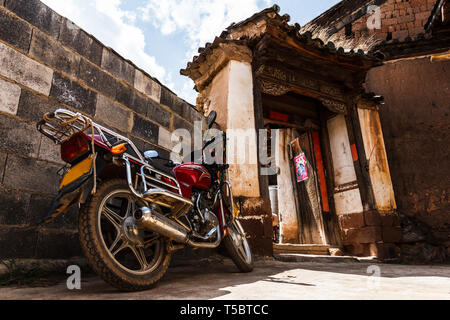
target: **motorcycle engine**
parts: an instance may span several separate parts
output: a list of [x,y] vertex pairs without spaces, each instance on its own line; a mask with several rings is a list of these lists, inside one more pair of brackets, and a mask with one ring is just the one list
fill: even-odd
[[194,195],[194,203],[196,204],[189,214],[189,221],[190,221],[194,231],[196,233],[202,237],[207,237],[208,233],[210,233],[212,229],[216,227],[219,223],[217,216],[209,210],[214,204],[214,198],[211,197],[208,192],[199,192]]

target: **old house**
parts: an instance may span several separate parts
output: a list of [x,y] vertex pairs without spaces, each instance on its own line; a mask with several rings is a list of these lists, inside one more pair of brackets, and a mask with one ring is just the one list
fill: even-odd
[[[314,29],[318,27],[325,29],[329,39],[339,39],[344,42],[362,45],[372,52],[381,52],[385,56],[383,66],[372,68],[367,74],[365,86],[367,92],[373,92],[384,97],[385,102],[380,111],[380,115],[394,188],[403,231],[402,239],[399,244],[404,258],[408,260],[428,261],[432,260],[441,261],[449,256],[450,212],[448,198],[449,180],[441,178],[449,175],[448,144],[450,97],[449,66],[450,35],[449,28],[449,2],[445,0],[431,1],[418,0],[400,1],[389,0],[387,1],[343,1],[306,25],[304,28]],[[368,49],[367,43],[372,44]]]
[[[448,253],[449,239],[448,180],[442,181],[440,172],[448,173],[448,164],[442,168],[439,163],[448,163],[448,114],[449,106],[448,49],[449,43],[446,31],[447,1],[347,1],[341,2],[302,28],[297,24],[289,24],[289,15],[280,16],[278,6],[263,11],[240,23],[233,24],[211,43],[199,49],[199,53],[182,73],[193,79],[199,95],[196,108],[207,114],[211,108],[218,109],[223,116],[219,121],[222,129],[278,129],[271,139],[276,141],[271,150],[276,163],[275,172],[269,177],[262,175],[263,165],[237,165],[231,168],[230,175],[246,216],[244,220],[257,248],[268,255],[270,231],[269,184],[277,187],[282,243],[297,244],[307,253],[322,253],[331,247],[340,247],[354,255],[373,255],[383,258],[395,258],[402,254],[417,260],[443,260]],[[307,180],[300,182],[296,176],[294,163],[300,155],[306,158],[306,167],[310,174]],[[258,150],[249,150],[257,155]]]
[[245,155],[256,160],[232,163],[229,173],[242,214],[241,219],[256,254],[270,256],[273,252],[272,210],[269,190],[277,193],[281,243],[295,245],[306,253],[328,254],[330,248],[340,248],[347,254],[378,257],[386,259],[402,256],[421,261],[442,260],[450,256],[450,221],[448,199],[449,90],[449,5],[447,0],[344,0],[304,26],[290,24],[289,15],[281,15],[278,5],[264,10],[241,22],[233,24],[204,47],[181,73],[194,80],[198,96],[196,107],[189,105],[155,79],[78,27],[37,0],[0,0],[0,221],[0,258],[65,258],[80,255],[76,229],[76,209],[42,229],[33,227],[44,216],[58,185],[57,171],[62,165],[57,149],[36,132],[35,125],[43,113],[62,107],[83,113],[133,139],[143,149],[155,149],[168,158],[172,150],[171,132],[179,128],[194,131],[194,123],[214,109],[219,113],[218,124],[222,130],[243,132],[248,146]]

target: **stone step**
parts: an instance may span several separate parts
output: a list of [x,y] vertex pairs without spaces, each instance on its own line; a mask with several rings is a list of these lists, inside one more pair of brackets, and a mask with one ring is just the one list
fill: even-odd
[[304,254],[325,255],[329,255],[329,251],[332,247],[329,245],[317,245],[283,244],[274,244],[274,253],[277,254],[286,254],[290,253],[299,254]]
[[275,254],[274,257],[277,260],[281,262],[294,263],[292,262],[311,263],[347,263],[351,262],[364,263],[380,263],[380,260],[374,257],[368,257],[364,258],[348,256],[335,256],[323,255],[301,254]]

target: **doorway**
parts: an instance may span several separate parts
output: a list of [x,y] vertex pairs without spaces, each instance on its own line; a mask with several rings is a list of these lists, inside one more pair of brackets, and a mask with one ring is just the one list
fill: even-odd
[[278,173],[269,177],[269,184],[272,191],[276,188],[278,197],[276,206],[279,223],[280,243],[319,246],[335,246],[339,244],[340,238],[337,234],[339,230],[336,216],[332,209],[332,202],[330,188],[334,183],[329,180],[331,167],[327,143],[329,147],[326,125],[327,119],[333,116],[332,112],[323,107],[319,101],[293,93],[289,93],[282,96],[271,96],[263,93],[263,100],[264,120],[266,129],[272,129],[272,137],[276,142],[272,144],[271,154],[275,159]]

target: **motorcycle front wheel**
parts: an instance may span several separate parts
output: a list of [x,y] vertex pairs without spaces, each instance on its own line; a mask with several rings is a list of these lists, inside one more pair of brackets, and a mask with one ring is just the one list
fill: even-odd
[[96,194],[90,197],[80,211],[79,220],[79,236],[82,249],[92,269],[104,280],[111,285],[123,291],[138,291],[150,289],[161,279],[168,269],[171,257],[168,248],[168,240],[158,234],[142,230],[139,226],[135,217],[138,209],[142,204],[132,195],[125,180],[110,180],[98,186]]
[[229,227],[229,234],[223,239],[223,244],[228,253],[230,257],[241,272],[247,273],[252,272],[254,268],[253,263],[253,258],[249,244],[245,234],[240,230],[243,230],[238,219]]

